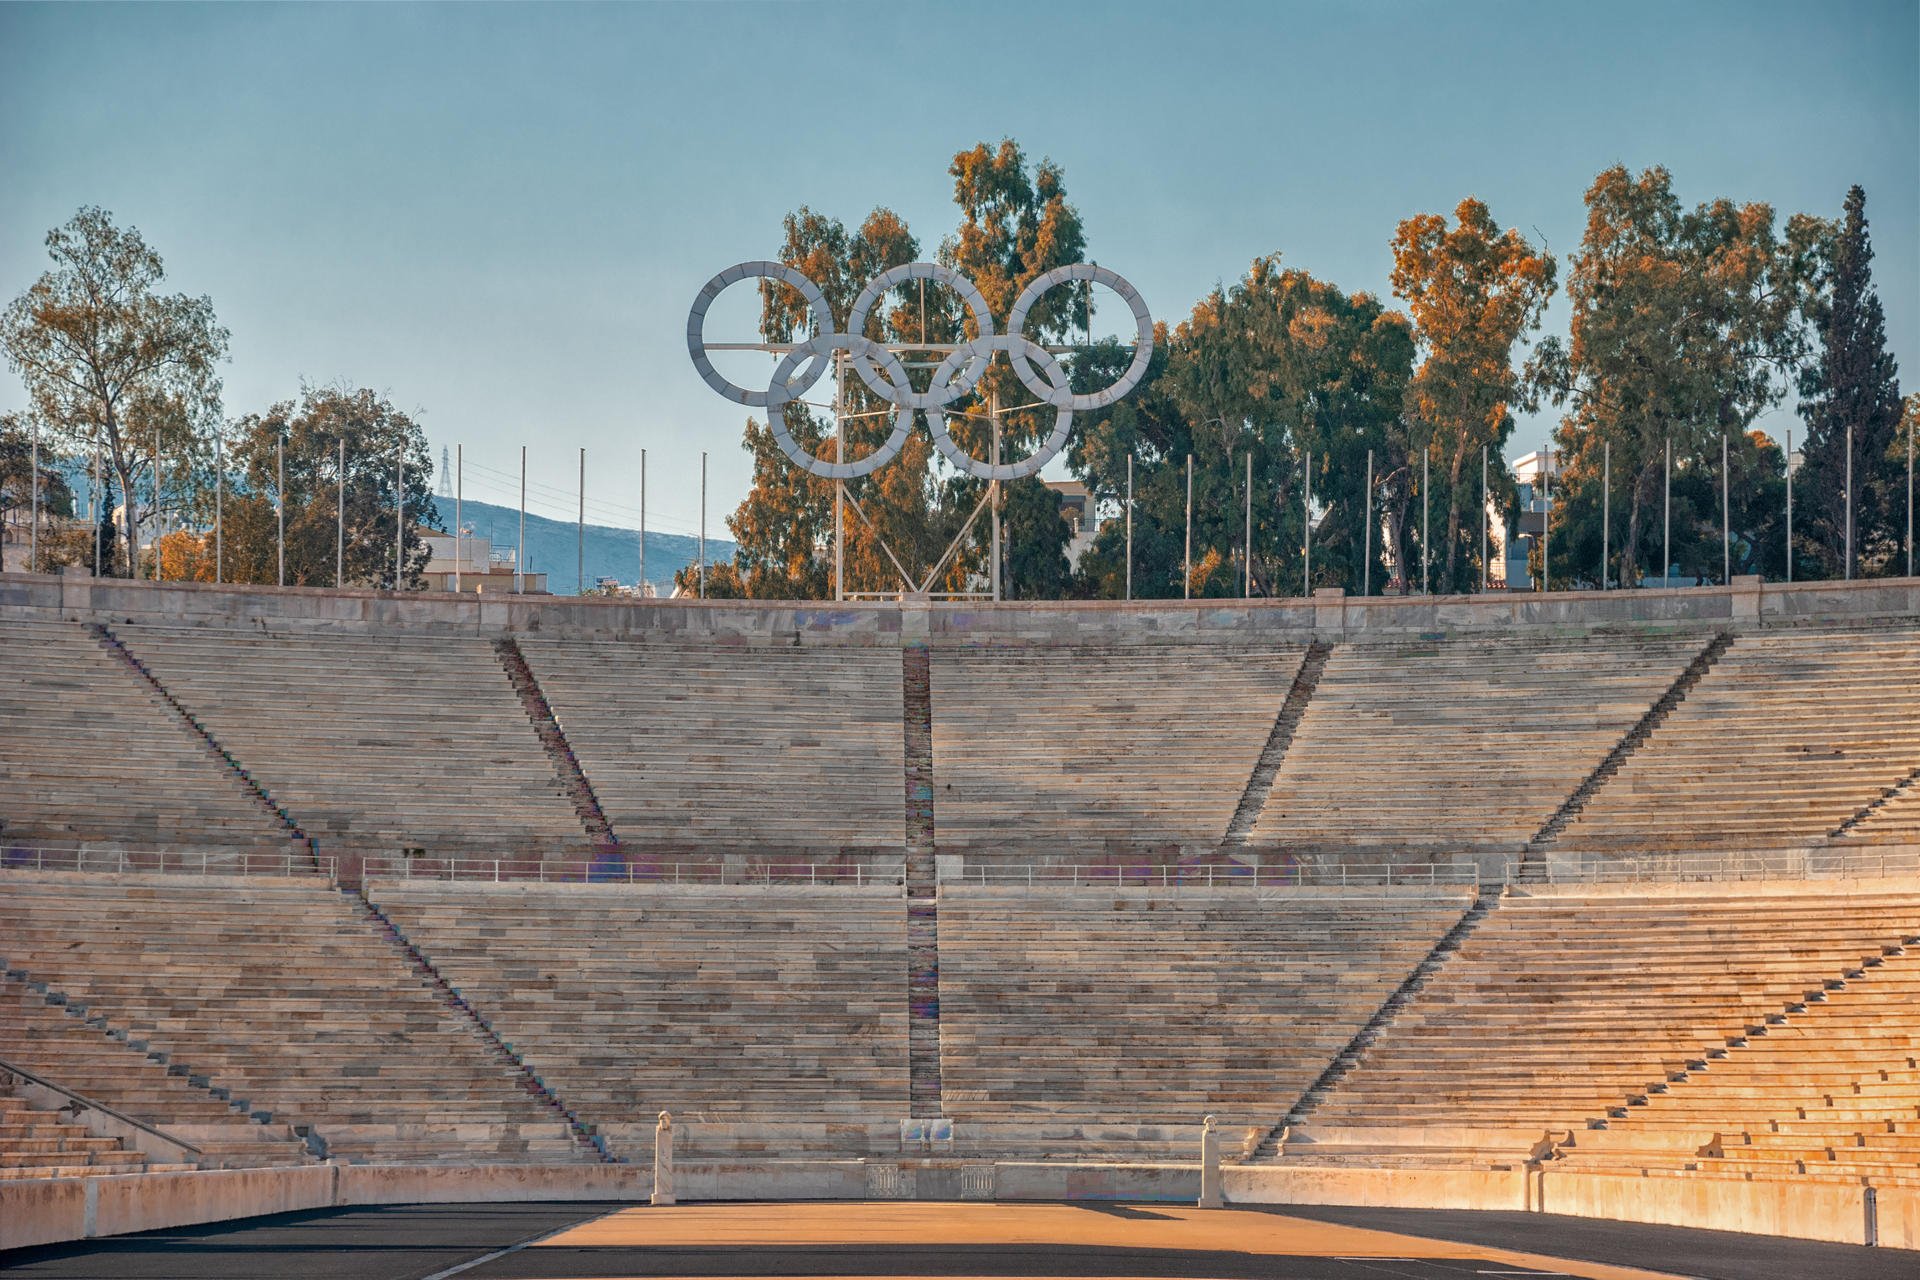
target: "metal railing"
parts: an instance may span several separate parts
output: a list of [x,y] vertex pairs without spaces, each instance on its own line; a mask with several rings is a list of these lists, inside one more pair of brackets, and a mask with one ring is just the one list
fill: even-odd
[[336,859],[314,856],[303,847],[277,851],[252,849],[206,850],[99,848],[81,844],[8,843],[0,840],[0,870],[71,871],[110,873],[156,873],[216,875],[333,876]]
[[[1588,852],[1550,854],[1538,865],[1542,874],[1535,881],[1553,884],[1609,883],[1667,883],[1866,878],[1920,875],[1920,848],[1887,847],[1842,848],[1826,847],[1705,853],[1684,852],[1610,855]],[[1506,883],[1521,883],[1520,862],[1510,859],[1506,865]]]
[[1073,887],[1143,887],[1212,889],[1217,888],[1374,887],[1396,885],[1477,885],[1479,877],[1477,864],[1470,862],[1410,863],[1308,863],[1257,866],[1233,863],[1164,864],[997,864],[980,862],[967,864],[954,882],[967,885],[1048,888]]
[[618,856],[601,859],[542,859],[535,857],[452,857],[371,855],[355,860],[363,876],[426,881],[474,881],[547,883],[737,885],[741,886],[802,885],[900,886],[904,892],[903,862],[772,862],[741,864],[649,860],[643,856]]

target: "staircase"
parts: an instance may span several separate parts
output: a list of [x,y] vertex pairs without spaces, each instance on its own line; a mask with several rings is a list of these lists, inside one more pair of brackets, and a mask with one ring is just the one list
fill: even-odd
[[1891,802],[1920,786],[1920,767],[1917,767],[1854,813],[1828,833],[1828,840],[1839,840],[1847,837],[1868,819]]
[[59,1178],[193,1169],[193,1164],[152,1164],[140,1151],[132,1149],[119,1137],[94,1137],[65,1112],[35,1109],[23,1098],[0,1094],[0,1180]]
[[1546,871],[1542,854],[1578,815],[1588,801],[1651,736],[1727,650],[1736,637],[1730,632],[1719,632],[1692,660],[1661,697],[1651,706],[1523,847],[1519,880],[1536,882]]
[[432,963],[381,909],[365,896],[364,887],[344,888],[340,890],[356,906],[371,928],[403,953],[417,976],[440,997],[445,1006],[465,1019],[494,1056],[506,1064],[520,1076],[523,1088],[564,1120],[577,1147],[603,1164],[620,1162],[593,1126],[581,1120],[532,1070],[524,1060],[452,986]]
[[90,624],[89,630],[110,656],[117,658],[133,673],[145,682],[200,741],[203,747],[256,802],[294,842],[302,846],[311,868],[317,872],[320,868],[318,842],[304,833],[285,808],[277,804],[199,720],[186,710],[142,662],[103,624]]
[[1323,673],[1332,649],[1330,644],[1316,641],[1310,645],[1276,718],[1269,737],[1256,763],[1219,847],[1219,852],[1229,853],[1244,847],[1268,799],[1276,776],[1306,708]]
[[1315,1107],[1358,1063],[1368,1047],[1378,1039],[1401,1009],[1412,1001],[1498,901],[1482,895],[1439,940],[1418,967],[1414,969],[1296,1101],[1283,1121],[1269,1130],[1258,1145],[1252,1159],[1257,1161],[1277,1159],[1288,1128],[1306,1121]]
[[515,640],[510,636],[494,640],[494,647],[525,712],[544,746],[563,788],[593,843],[604,851],[619,850],[620,843],[596,795],[539,684]]
[[933,754],[929,651],[925,642],[907,641],[902,650],[905,769],[910,1112],[916,1118],[937,1118],[941,1111],[938,931],[938,893],[933,794]]

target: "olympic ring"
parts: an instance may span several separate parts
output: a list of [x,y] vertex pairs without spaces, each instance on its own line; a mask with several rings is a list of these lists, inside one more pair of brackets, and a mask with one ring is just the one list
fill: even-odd
[[777,444],[791,461],[815,475],[830,479],[849,479],[869,474],[888,462],[899,453],[912,429],[912,414],[903,408],[896,410],[894,428],[882,445],[866,457],[853,462],[827,462],[807,452],[793,439],[784,419],[784,407],[797,396],[790,381],[800,362],[809,357],[824,361],[831,351],[846,350],[861,358],[878,358],[895,388],[909,385],[905,368],[892,352],[861,335],[849,333],[827,333],[814,338],[788,352],[777,367],[767,395],[768,423]]
[[[927,410],[929,427],[938,450],[959,470],[984,480],[1011,480],[1034,474],[1058,453],[1067,441],[1074,410],[1064,404],[1058,408],[1054,430],[1035,452],[1017,463],[995,465],[977,460],[962,450],[946,428],[944,411],[937,406]],[[1011,333],[975,339],[949,354],[933,375],[932,386],[941,386],[961,362],[980,354],[990,359],[992,352],[1004,351],[1017,360],[1020,347],[1041,359],[1055,388],[1065,392],[1069,387],[1067,374],[1053,354],[1023,335]]]
[[[793,287],[802,294],[823,332],[830,331],[832,314],[824,295],[816,284],[803,273],[783,263],[760,260],[740,263],[714,276],[701,290],[689,312],[687,334],[689,353],[703,380],[721,395],[749,407],[767,407],[769,392],[758,392],[733,384],[714,367],[705,350],[704,323],[708,309],[719,294],[734,283],[751,278],[776,279]],[[822,356],[790,392],[796,397],[817,382],[830,366],[830,361]]]
[[[990,309],[979,288],[959,271],[936,263],[912,262],[891,268],[872,278],[856,297],[845,332],[827,330],[833,315],[821,289],[798,269],[773,261],[748,261],[729,268],[710,279],[697,296],[688,315],[687,338],[690,355],[703,381],[726,398],[750,407],[765,408],[776,443],[793,463],[822,478],[849,479],[869,474],[898,456],[911,429],[914,411],[925,412],[935,447],[956,469],[985,480],[1009,480],[1035,474],[1066,445],[1074,413],[1103,409],[1131,391],[1144,376],[1153,351],[1153,321],[1139,292],[1119,274],[1089,263],[1058,267],[1032,280],[1014,302],[1005,334],[996,334]],[[774,279],[797,289],[805,299],[821,332],[785,352],[765,393],[734,385],[717,371],[705,351],[704,324],[711,303],[726,287],[749,278]],[[1021,333],[1029,313],[1048,291],[1071,280],[1103,284],[1125,300],[1137,326],[1132,362],[1113,383],[1094,393],[1073,393],[1066,370],[1051,352]],[[895,427],[877,450],[856,462],[827,462],[809,453],[792,438],[784,412],[825,374],[835,351],[849,352],[849,362],[867,387],[895,408]],[[1007,353],[1020,383],[1057,412],[1053,429],[1035,452],[1019,462],[995,464],[974,459],[960,448],[947,429],[946,410],[974,390],[996,352]],[[904,366],[893,352],[863,334],[872,309],[889,290],[912,280],[934,280],[955,292],[974,320],[978,336],[957,346],[935,370],[925,393],[913,390]]]

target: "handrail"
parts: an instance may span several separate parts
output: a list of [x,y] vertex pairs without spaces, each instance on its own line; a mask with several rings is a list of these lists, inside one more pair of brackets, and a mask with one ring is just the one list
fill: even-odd
[[305,849],[270,852],[246,848],[216,851],[118,847],[99,850],[83,844],[26,843],[0,839],[0,870],[65,871],[223,875],[273,875],[332,878],[338,861],[329,857],[317,857]]
[[203,1155],[202,1149],[128,1115],[19,1066],[4,1058],[0,1058],[0,1071],[24,1078],[39,1086],[69,1098],[87,1108],[101,1112],[123,1123],[149,1134],[198,1158]]
[[[1529,872],[1547,884],[1719,882],[1723,881],[1848,879],[1920,874],[1920,848],[1886,847],[1845,848],[1812,846],[1806,848],[1709,853],[1670,852],[1606,854],[1588,851],[1549,852],[1545,858],[1529,865]],[[1506,861],[1506,883],[1522,884],[1522,864],[1517,860]]]
[[1262,865],[1235,863],[1150,864],[1011,864],[981,862],[964,866],[956,883],[989,887],[997,884],[1032,887],[1068,885],[1095,888],[1137,886],[1172,888],[1215,888],[1376,887],[1402,885],[1478,885],[1479,866],[1473,862],[1393,863],[1389,862]]
[[898,886],[905,893],[904,861],[852,862],[775,861],[733,866],[718,860],[699,862],[664,862],[628,855],[599,859],[543,859],[539,857],[461,857],[369,855],[358,860],[362,877],[431,881],[472,881],[636,885],[661,883],[763,886]]

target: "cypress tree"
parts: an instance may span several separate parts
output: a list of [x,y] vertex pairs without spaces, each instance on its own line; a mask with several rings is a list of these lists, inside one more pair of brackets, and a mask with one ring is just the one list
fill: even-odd
[[1848,191],[1824,284],[1807,311],[1820,347],[1800,376],[1800,413],[1807,424],[1802,469],[1796,477],[1796,549],[1802,564],[1832,577],[1845,576],[1847,453],[1850,426],[1854,491],[1853,575],[1890,572],[1904,534],[1904,475],[1886,461],[1902,415],[1896,361],[1887,348],[1882,305],[1872,287],[1864,190],[1856,184]]

